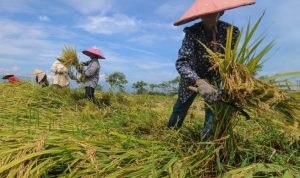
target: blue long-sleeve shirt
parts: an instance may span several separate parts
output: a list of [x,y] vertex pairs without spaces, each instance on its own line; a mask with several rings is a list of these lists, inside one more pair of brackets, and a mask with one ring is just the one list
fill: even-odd
[[[212,66],[211,62],[207,57],[208,54],[206,50],[199,42],[200,41],[204,44],[211,49],[213,49],[213,44],[211,43],[213,39],[212,34],[207,32],[204,27],[202,21],[190,27],[184,29],[185,34],[185,38],[183,40],[181,48],[180,47],[178,58],[176,62],[176,68],[181,77],[181,80],[179,84],[179,100],[184,104],[190,96],[194,93],[187,88],[190,86],[194,86],[197,79],[203,79],[207,80],[210,84],[215,84],[219,82],[218,72],[216,71],[209,70]],[[224,53],[224,49],[220,46],[221,44],[224,48],[226,45],[227,26],[228,27],[232,25],[222,21],[218,21],[217,24],[216,40],[218,52]],[[237,39],[239,34],[239,29],[233,25],[233,46]]]

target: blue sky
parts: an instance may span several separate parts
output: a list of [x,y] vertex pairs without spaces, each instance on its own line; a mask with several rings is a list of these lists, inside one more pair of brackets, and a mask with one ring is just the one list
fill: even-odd
[[[104,76],[116,71],[123,72],[131,83],[141,80],[153,83],[170,80],[178,75],[175,69],[177,54],[184,36],[183,27],[192,25],[194,22],[178,27],[172,26],[173,22],[180,17],[187,8],[192,4],[193,0],[93,0],[0,0],[0,73],[12,72],[21,75],[30,76],[34,68],[40,68],[46,71],[51,76],[49,69],[55,58],[59,56],[64,45],[74,45],[79,52],[87,48],[96,47],[100,49],[108,59],[101,61],[101,77],[103,82]],[[276,38],[277,43],[271,54],[271,60],[265,65],[264,70],[261,74],[272,74],[283,72],[300,70],[299,52],[300,48],[300,32],[299,28],[300,22],[299,14],[300,0],[258,0],[256,5],[226,11],[222,19],[239,27],[246,26],[249,18],[256,20],[265,10],[266,14],[261,31],[268,30],[269,40]],[[82,61],[89,60],[86,56],[79,54]]]

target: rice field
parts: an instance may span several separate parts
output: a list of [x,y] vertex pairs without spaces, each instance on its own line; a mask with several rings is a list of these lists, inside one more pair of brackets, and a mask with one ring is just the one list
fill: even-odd
[[[236,144],[235,157],[228,162],[223,160],[222,142],[228,138],[205,142],[201,141],[200,134],[204,121],[203,102],[201,98],[197,98],[193,104],[184,123],[183,128],[178,131],[165,128],[176,96],[135,95],[123,93],[112,93],[96,92],[98,103],[94,104],[84,98],[84,91],[79,89],[74,90],[51,88],[41,88],[30,83],[21,83],[16,86],[9,84],[0,84],[0,177],[175,177],[295,177],[300,177],[300,134],[299,123],[289,124],[285,123],[274,115],[263,114],[253,115],[250,120],[240,117],[233,131],[236,137]],[[300,93],[294,92],[290,94],[300,98]],[[298,110],[296,117],[300,118],[300,114]]]

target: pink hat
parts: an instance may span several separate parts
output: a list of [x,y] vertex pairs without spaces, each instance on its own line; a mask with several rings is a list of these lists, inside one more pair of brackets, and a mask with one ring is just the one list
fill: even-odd
[[189,8],[181,18],[174,23],[175,26],[177,26],[190,22],[199,18],[202,16],[213,13],[221,12],[225,10],[236,8],[242,6],[251,5],[255,3],[255,1],[253,0],[196,0],[193,5]]
[[92,56],[96,56],[101,59],[105,59],[104,55],[97,49],[93,48],[89,48],[91,49],[87,49],[83,51],[82,52],[82,53],[90,57]]

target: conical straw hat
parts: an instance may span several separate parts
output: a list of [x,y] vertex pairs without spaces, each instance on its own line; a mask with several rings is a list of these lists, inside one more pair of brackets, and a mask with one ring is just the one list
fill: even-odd
[[105,59],[104,55],[97,49],[95,48],[89,48],[91,49],[87,49],[81,52],[84,54],[91,57],[92,56],[96,56],[101,59]]
[[255,3],[255,1],[253,0],[196,0],[192,6],[187,10],[183,16],[174,23],[175,26],[177,26],[190,22],[199,18],[202,16],[213,13],[221,12],[227,10],[235,8],[242,6],[251,5]]
[[33,72],[33,74],[38,76],[38,82],[42,82],[40,81],[45,77],[46,73],[43,71],[39,69],[35,69]]

